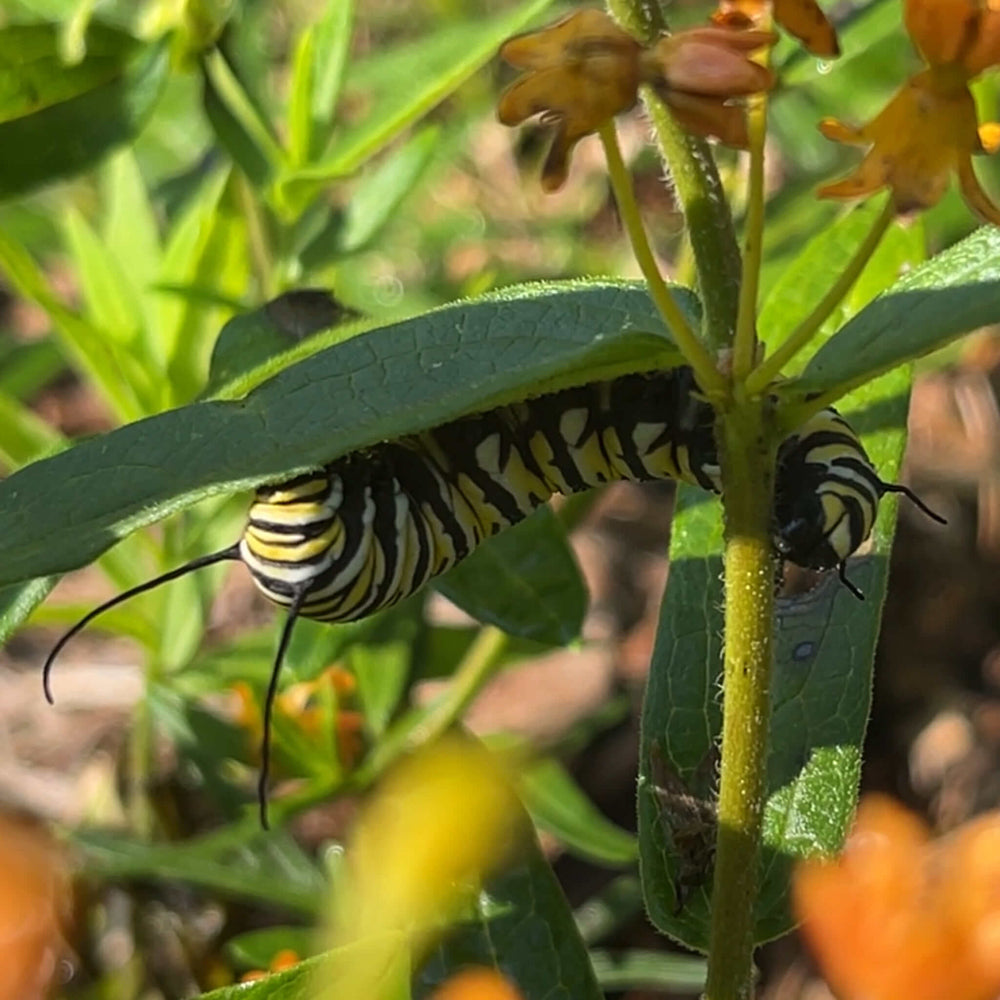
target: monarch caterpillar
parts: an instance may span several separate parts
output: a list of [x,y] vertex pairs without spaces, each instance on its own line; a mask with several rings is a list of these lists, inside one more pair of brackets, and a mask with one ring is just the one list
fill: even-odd
[[[223,559],[242,561],[267,599],[288,609],[265,698],[259,801],[265,827],[271,713],[281,666],[296,618],[303,616],[329,622],[353,621],[396,603],[460,561],[484,540],[526,517],[555,493],[572,494],[612,481],[678,479],[720,494],[721,484],[714,434],[715,410],[696,394],[692,370],[684,367],[586,384],[463,417],[431,429],[340,457],[318,471],[257,489],[241,540],[225,549],[198,558],[116,596],[88,613],[58,640],[43,666],[43,685],[51,703],[50,668],[66,642],[102,612],[131,597]],[[870,534],[883,493],[900,491],[940,521],[908,488],[882,482],[850,426],[833,409],[825,409],[779,447],[776,472],[774,539],[777,551],[789,561],[811,569],[839,568],[840,577],[857,597],[863,596],[845,577],[845,561]]]

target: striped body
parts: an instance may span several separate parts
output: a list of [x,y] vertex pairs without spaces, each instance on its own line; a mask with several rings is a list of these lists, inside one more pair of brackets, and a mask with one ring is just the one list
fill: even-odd
[[796,565],[816,569],[831,569],[841,565],[870,535],[877,515],[878,505],[886,487],[878,476],[856,434],[835,410],[827,408],[812,417],[805,425],[783,442],[778,454],[776,475],[774,540],[777,551]]
[[608,482],[678,479],[718,492],[720,485],[713,433],[714,412],[694,394],[690,369],[680,368],[646,375],[632,375],[564,390],[457,420],[425,432],[344,456],[319,472],[258,490],[238,552],[265,596],[287,606],[304,585],[307,589],[300,613],[324,621],[350,621],[391,605],[454,565],[487,538],[526,517],[554,493],[571,494]]
[[[527,516],[554,493],[571,494],[614,481],[681,480],[718,493],[721,489],[711,407],[697,396],[688,367],[580,386],[461,418],[431,430],[344,456],[319,472],[258,490],[238,552],[261,591],[274,602],[289,607],[301,593],[301,615],[336,622],[355,620],[396,603],[460,561],[483,541]],[[855,433],[834,409],[825,409],[787,439],[779,449],[776,473],[774,539],[777,552],[800,566],[817,569],[840,567],[870,534],[884,489]]]

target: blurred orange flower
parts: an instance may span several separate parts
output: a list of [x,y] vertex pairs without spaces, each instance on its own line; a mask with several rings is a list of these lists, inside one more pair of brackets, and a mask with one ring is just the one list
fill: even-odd
[[797,866],[793,883],[793,896],[802,929],[831,986],[843,1000],[994,1000],[1000,991],[1000,813],[989,813],[934,842],[922,821],[888,798],[872,795],[861,802],[854,827],[840,856],[832,860],[809,860]]
[[774,0],[769,4],[768,0],[721,0],[718,9],[712,14],[712,20],[719,25],[744,28],[761,25],[770,9],[774,21],[802,43],[807,50],[818,56],[835,57],[841,52],[835,29],[815,0]]
[[1000,8],[993,2],[979,2],[975,0],[906,0],[904,7],[904,21],[909,34],[928,65],[941,71],[943,75],[953,73],[957,81],[964,83],[1000,61]]
[[523,1000],[522,994],[503,976],[497,971],[487,968],[468,968],[451,977],[432,995],[431,1000]]
[[565,183],[571,153],[577,142],[635,104],[640,83],[652,84],[675,113],[684,128],[699,134],[715,136],[732,145],[745,145],[744,111],[730,100],[771,87],[772,73],[748,59],[750,53],[774,40],[771,33],[713,26],[680,32],[645,47],[625,32],[603,11],[585,8],[544,29],[511,38],[500,48],[502,58],[526,72],[500,95],[497,117],[504,125],[517,125],[537,114],[543,123],[557,126],[554,141],[542,170],[542,187],[551,192]]
[[53,987],[60,959],[69,951],[63,935],[68,926],[72,907],[72,891],[69,870],[64,852],[42,827],[28,821],[0,815],[0,973],[0,1000],[43,1000]]
[[[299,731],[320,745],[324,742],[329,728],[329,705],[336,707],[334,725],[339,763],[346,769],[352,768],[363,755],[365,747],[365,718],[360,712],[341,706],[356,692],[356,681],[353,674],[335,663],[312,680],[290,685],[275,698],[276,723],[281,726],[281,719],[290,720]],[[246,682],[238,681],[232,687],[236,705],[234,722],[247,731],[254,744],[255,752],[263,731],[262,713],[256,694]]]
[[912,77],[875,119],[860,129],[826,118],[819,126],[824,135],[835,141],[871,146],[860,166],[845,179],[819,189],[820,197],[845,198],[862,197],[889,186],[896,209],[903,213],[929,207],[941,199],[953,172],[957,174],[963,197],[975,213],[985,220],[1000,225],[1000,212],[981,188],[972,167],[972,154],[993,153],[1000,147],[996,125],[978,123],[974,101],[968,86],[970,80],[987,68],[1000,63],[1000,11],[972,0],[905,0],[905,25],[929,68]]

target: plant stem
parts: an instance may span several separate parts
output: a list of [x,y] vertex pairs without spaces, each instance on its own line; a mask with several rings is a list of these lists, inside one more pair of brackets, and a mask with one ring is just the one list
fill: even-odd
[[746,389],[748,393],[762,392],[774,380],[789,361],[805,347],[826,321],[850,290],[876,249],[882,237],[895,217],[896,209],[891,199],[887,199],[886,204],[867,235],[844,270],[834,284],[806,318],[801,322],[775,351],[750,373],[746,381]]
[[276,272],[261,207],[256,198],[256,194],[249,180],[241,171],[236,171],[232,177],[240,207],[245,219],[249,254],[252,267],[257,281],[259,294],[266,299],[270,299],[276,294],[275,281]]
[[[671,177],[675,194],[685,217],[698,275],[698,284],[703,306],[703,330],[710,350],[718,351],[731,345],[736,322],[741,263],[731,213],[708,142],[682,130],[658,94],[648,86],[643,86],[641,95],[652,125],[655,140]],[[668,29],[659,0],[607,0],[608,10],[625,29],[645,45],[651,44]]]
[[683,132],[660,97],[650,87],[642,87],[641,92],[653,129],[654,137],[669,171],[676,197],[684,213],[698,276],[698,287],[703,307],[703,329],[710,348],[717,351],[731,346],[736,323],[740,283],[741,261],[730,209],[710,147],[706,141]]
[[647,46],[668,29],[659,0],[608,0],[608,9],[623,28]]
[[767,120],[767,95],[762,93],[751,97],[748,102],[747,119],[750,158],[742,267],[737,324],[733,347],[733,377],[736,382],[744,382],[755,363],[757,352],[757,335],[756,322],[760,272],[763,253],[763,227],[765,203],[764,188],[764,150]]
[[419,725],[413,729],[407,742],[409,746],[421,745],[441,736],[458,720],[500,665],[500,657],[509,640],[507,634],[495,626],[486,625],[482,627],[453,674],[446,692],[429,710]]
[[752,964],[754,913],[763,814],[770,705],[773,618],[774,558],[769,529],[774,467],[774,437],[763,402],[753,400],[736,404],[721,423],[723,494],[726,515],[724,697],[718,816],[719,825],[713,887],[706,1000],[735,1000],[749,996]]
[[636,259],[648,285],[650,294],[671,332],[675,342],[694,372],[700,387],[708,395],[721,396],[725,391],[725,383],[715,366],[712,358],[692,329],[664,282],[652,252],[634,193],[631,179],[621,155],[614,124],[611,120],[602,126],[599,132],[608,164],[610,179],[622,221],[630,240]]
[[427,709],[415,724],[410,716],[401,720],[382,740],[365,763],[346,779],[345,787],[363,789],[401,755],[442,735],[455,723],[500,665],[500,658],[508,640],[507,634],[493,626],[483,626],[452,675],[449,686],[436,702]]

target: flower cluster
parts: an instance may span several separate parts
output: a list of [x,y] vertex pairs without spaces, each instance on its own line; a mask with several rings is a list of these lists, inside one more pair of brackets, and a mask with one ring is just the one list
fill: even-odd
[[967,204],[983,219],[1000,225],[1000,211],[983,192],[972,168],[972,154],[994,153],[1000,146],[1000,127],[991,124],[980,126],[968,83],[985,70],[1000,63],[1000,11],[976,0],[904,0],[905,26],[928,67],[911,78],[872,122],[857,129],[834,119],[825,119],[819,127],[825,136],[835,141],[870,146],[869,151],[857,169],[847,177],[820,190],[821,197],[852,198],[864,196],[888,186],[898,212],[907,212],[932,206],[940,200],[954,171]]
[[989,813],[935,842],[923,822],[886,797],[875,796],[863,800],[843,853],[836,860],[804,862],[797,870],[794,882],[795,905],[806,936],[832,988],[844,1000],[994,1000],[1000,992],[1000,813]]
[[721,26],[697,28],[660,39],[651,46],[642,46],[601,10],[583,9],[544,29],[509,39],[499,52],[511,65],[526,71],[500,97],[497,116],[505,125],[517,125],[538,114],[543,122],[556,125],[556,136],[543,168],[542,183],[545,190],[557,190],[566,180],[570,155],[577,142],[635,104],[640,84],[647,83],[657,90],[686,129],[697,134],[716,137],[737,147],[747,144],[743,109],[732,100],[768,89],[774,82],[769,70],[751,60],[750,54],[774,40],[770,32]]

